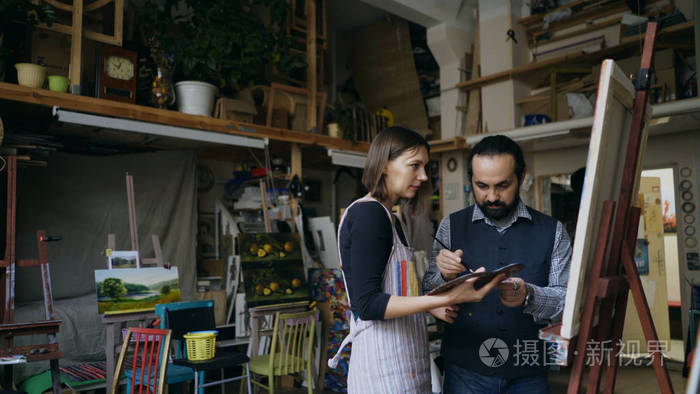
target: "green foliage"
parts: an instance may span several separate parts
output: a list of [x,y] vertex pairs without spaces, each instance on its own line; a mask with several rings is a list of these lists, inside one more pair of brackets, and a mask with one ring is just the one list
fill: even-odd
[[[205,81],[220,87],[229,86],[235,89],[256,82],[264,65],[269,62],[274,63],[280,72],[289,73],[300,63],[289,51],[291,45],[290,41],[278,28],[285,19],[289,6],[285,0],[183,0],[147,0],[140,14],[141,25],[149,28],[147,36],[151,44],[172,55],[176,73],[187,79]],[[254,11],[266,11],[261,6],[270,9],[270,22],[267,26]],[[186,12],[176,6],[182,3],[187,6]]]
[[127,291],[127,294],[138,294],[147,292],[150,290],[147,286],[139,284],[129,283],[124,283],[124,285]]
[[170,293],[171,289],[169,285],[165,285],[160,289],[160,293],[163,295],[166,295]]
[[11,55],[10,49],[3,45],[3,37],[14,21],[15,22],[26,24],[31,31],[38,23],[45,23],[50,26],[56,19],[55,13],[53,8],[42,0],[37,1],[35,5],[29,0],[2,0],[0,3],[0,74],[1,76],[4,72]]
[[100,293],[105,297],[114,298],[118,298],[127,294],[127,289],[122,280],[118,278],[107,278],[100,284]]

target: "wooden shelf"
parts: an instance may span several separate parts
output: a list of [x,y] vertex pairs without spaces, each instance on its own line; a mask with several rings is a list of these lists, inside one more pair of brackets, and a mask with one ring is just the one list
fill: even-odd
[[[537,86],[543,79],[548,79],[549,69],[556,66],[571,65],[581,66],[598,64],[604,59],[623,54],[627,51],[638,51],[638,44],[643,41],[643,33],[635,36],[625,37],[621,40],[621,44],[592,53],[577,52],[546,60],[532,63],[501,72],[470,80],[457,84],[456,87],[464,91],[468,91],[487,85],[512,79],[518,79],[527,82],[530,87]],[[692,34],[694,22],[690,21],[661,29],[657,35],[657,46],[663,45],[663,39],[672,37],[686,33]]]
[[194,129],[210,131],[256,138],[268,138],[272,140],[286,142],[320,146],[326,148],[365,153],[369,150],[369,143],[353,143],[349,141],[324,135],[271,127],[261,125],[186,114],[175,111],[164,110],[137,105],[40,89],[30,88],[8,83],[0,82],[0,99],[33,104],[51,107],[56,106],[65,109],[91,114],[115,117]]
[[430,149],[431,153],[438,153],[452,151],[460,149],[466,149],[467,145],[465,137],[459,136],[451,139],[435,140],[429,141]]

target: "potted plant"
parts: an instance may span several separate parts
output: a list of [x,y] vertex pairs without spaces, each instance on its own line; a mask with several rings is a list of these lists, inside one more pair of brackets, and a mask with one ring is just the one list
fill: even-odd
[[13,22],[20,22],[25,24],[30,30],[40,23],[44,23],[51,25],[55,19],[55,13],[53,8],[44,1],[40,0],[34,3],[30,0],[4,0],[0,2],[0,80],[2,80],[11,58],[11,49],[4,45],[4,39],[9,30],[13,27]]
[[[259,72],[267,62],[274,63],[282,72],[296,64],[289,50],[289,39],[278,29],[286,16],[288,5],[285,0],[237,0],[184,0],[185,9],[176,7],[181,3],[176,0],[147,0],[142,10],[146,22],[154,26],[154,39],[159,41],[159,45],[173,54],[175,80],[181,80],[176,85],[179,106],[182,111],[191,112],[190,98],[200,90],[207,91],[206,97],[193,98],[195,102],[211,104],[201,110],[200,115],[210,115],[217,88],[237,90],[242,86],[254,84],[261,78]],[[256,13],[262,7],[269,7],[272,22],[266,25]]]

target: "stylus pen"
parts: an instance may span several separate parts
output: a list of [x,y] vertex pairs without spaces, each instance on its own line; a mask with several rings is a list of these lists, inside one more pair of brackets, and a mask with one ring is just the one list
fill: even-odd
[[[451,251],[442,241],[435,236],[434,239],[437,242],[445,249]],[[470,272],[474,272],[471,268],[467,267],[467,268]]]

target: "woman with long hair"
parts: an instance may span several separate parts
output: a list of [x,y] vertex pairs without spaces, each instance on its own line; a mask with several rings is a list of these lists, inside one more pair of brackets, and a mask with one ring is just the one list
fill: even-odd
[[437,315],[448,313],[443,319],[450,321],[458,304],[479,301],[504,277],[498,276],[478,290],[474,288],[474,280],[468,280],[447,292],[436,295],[422,295],[412,252],[406,240],[401,223],[390,211],[398,202],[410,209],[420,209],[430,190],[426,168],[429,158],[429,145],[421,135],[414,131],[400,127],[390,127],[379,133],[371,144],[361,181],[370,193],[350,204],[340,221],[338,242],[341,264],[352,313],[350,332],[329,365],[335,367],[344,346],[352,341],[348,381],[348,393],[431,393],[430,370],[426,322],[423,312],[432,311]]

